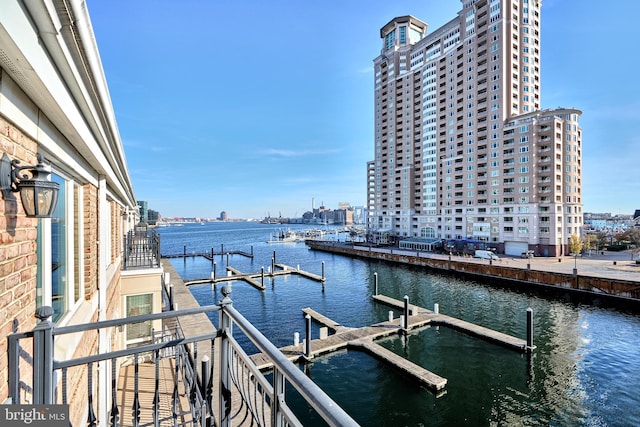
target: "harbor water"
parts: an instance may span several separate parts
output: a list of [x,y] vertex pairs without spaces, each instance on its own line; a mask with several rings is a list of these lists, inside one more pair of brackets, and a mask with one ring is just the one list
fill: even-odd
[[[254,251],[254,258],[231,254],[229,264],[240,271],[256,273],[271,268],[273,254],[278,262],[320,275],[325,270],[325,285],[293,274],[265,280],[266,290],[260,291],[241,281],[233,282],[231,297],[236,308],[278,347],[292,345],[295,331],[303,338],[305,327],[302,308],[309,307],[345,326],[359,327],[387,320],[389,308],[373,302],[374,272],[378,277],[378,292],[401,300],[406,294],[412,304],[432,309],[436,302],[441,313],[522,338],[526,337],[526,311],[529,306],[534,310],[535,351],[529,356],[444,327],[432,327],[411,333],[406,339],[399,336],[380,341],[381,345],[448,380],[444,393],[436,396],[377,359],[358,351],[343,351],[319,357],[302,369],[362,426],[480,426],[484,425],[627,426],[640,425],[640,316],[636,313],[575,303],[569,298],[553,298],[505,289],[458,278],[430,273],[420,268],[356,259],[310,250],[302,243],[268,243],[274,234],[288,228],[302,230],[311,227],[244,223],[189,224],[159,228],[162,254],[199,253],[226,250]],[[218,276],[226,274],[227,256],[215,256],[215,265],[201,256],[171,260],[179,275],[185,280],[210,277],[214,267]],[[206,284],[189,287],[200,304],[213,304],[221,299],[220,289]],[[294,409],[306,426],[323,424],[305,405],[294,400]],[[239,340],[249,355],[256,350],[245,340]],[[312,336],[318,338],[318,329],[314,326]],[[344,233],[329,237],[345,239]]]

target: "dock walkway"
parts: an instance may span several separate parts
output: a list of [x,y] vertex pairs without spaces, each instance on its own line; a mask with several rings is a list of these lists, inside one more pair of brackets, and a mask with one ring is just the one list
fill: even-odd
[[[449,316],[438,314],[431,319],[432,324],[437,325],[446,326],[477,337],[520,351],[527,351],[527,344],[526,340],[518,338],[487,328]],[[404,310],[404,301],[400,301],[383,295],[373,295],[375,301],[380,302],[393,308],[400,310]],[[426,313],[433,313],[432,311],[413,305],[409,305],[410,316],[413,313],[419,314]]]
[[329,329],[337,333],[342,332],[353,329],[353,328],[346,327],[321,314],[310,308],[304,308],[302,311],[304,315],[310,315],[311,318],[317,322],[325,326]]
[[[445,387],[447,380],[413,363],[375,343],[375,340],[401,333],[408,333],[412,330],[417,330],[425,327],[439,325],[453,328],[460,331],[504,346],[513,350],[524,352],[530,351],[525,340],[445,315],[414,305],[410,305],[410,315],[407,322],[409,330],[403,331],[399,318],[359,328],[348,328],[309,308],[302,309],[304,315],[309,314],[313,320],[336,332],[325,338],[311,340],[310,346],[311,353],[305,356],[305,343],[280,348],[281,352],[291,361],[296,362],[332,352],[348,349],[362,350],[390,364],[416,380],[422,385],[435,392],[441,391]],[[373,300],[400,310],[404,310],[404,302],[382,295],[375,295]],[[260,370],[271,368],[270,362],[262,353],[251,355],[252,360]]]
[[[264,281],[264,277],[271,278],[285,275],[294,274],[319,282],[325,282],[325,277],[283,264],[274,264],[273,271],[253,273],[244,273],[231,266],[226,267],[228,274],[224,276],[196,279],[184,281],[186,286],[208,283],[214,284],[231,281],[242,280],[259,290],[265,290]],[[275,267],[279,268],[276,271]]]
[[217,252],[213,251],[204,253],[194,253],[172,254],[162,255],[162,258],[181,258],[202,257],[210,261],[214,261],[215,256],[236,255],[240,255],[249,258],[254,258],[254,254],[245,251],[235,250],[231,250],[233,251]]

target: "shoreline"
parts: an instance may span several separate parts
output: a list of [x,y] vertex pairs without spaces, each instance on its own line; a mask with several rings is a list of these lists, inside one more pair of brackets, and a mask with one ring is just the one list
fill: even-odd
[[311,249],[353,257],[401,264],[418,268],[426,268],[434,272],[448,275],[463,276],[494,286],[508,287],[522,292],[535,291],[543,293],[576,297],[579,302],[640,311],[640,266],[635,267],[635,261],[631,262],[628,253],[610,253],[585,258],[563,257],[526,259],[502,257],[498,262],[475,258],[404,250],[389,247],[381,248],[326,241],[306,240],[306,245]]

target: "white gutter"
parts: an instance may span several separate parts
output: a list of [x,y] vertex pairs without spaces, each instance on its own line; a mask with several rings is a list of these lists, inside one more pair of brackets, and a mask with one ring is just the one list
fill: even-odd
[[[128,173],[120,139],[100,62],[87,63],[81,51],[85,47],[78,45],[73,29],[75,23],[70,21],[73,12],[69,11],[65,2],[58,0],[30,0],[22,2],[36,26],[38,36],[46,51],[64,87],[43,81],[49,93],[53,96],[56,107],[64,111],[56,113],[45,107],[54,105],[50,101],[43,105],[37,104],[70,141],[73,146],[98,174],[105,174],[115,194],[119,194],[131,207],[136,205],[134,193]],[[66,163],[72,164],[63,152],[52,150],[53,154],[58,156]],[[85,36],[93,42],[91,28],[83,24]],[[86,52],[92,52],[94,58],[98,56],[94,42]],[[38,78],[44,80],[43,70],[34,68]],[[69,102],[76,108],[64,108]],[[96,81],[94,76],[101,76],[100,80]],[[30,48],[20,44],[20,48]],[[97,93],[94,88],[101,88]]]

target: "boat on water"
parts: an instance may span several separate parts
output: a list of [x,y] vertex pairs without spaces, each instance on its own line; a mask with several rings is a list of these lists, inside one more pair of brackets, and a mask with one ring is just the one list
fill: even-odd
[[266,243],[287,243],[304,242],[304,236],[297,232],[290,229],[285,230],[280,230],[270,235],[269,241]]

